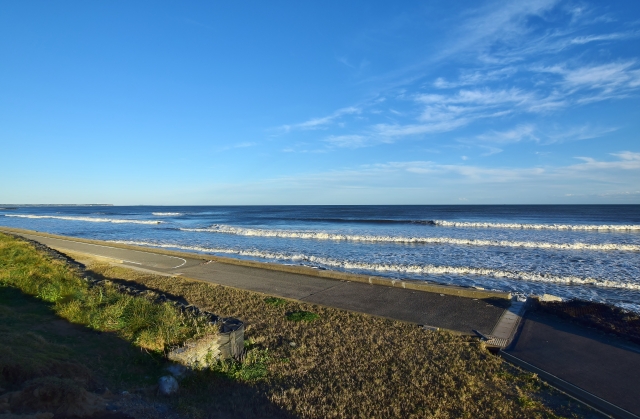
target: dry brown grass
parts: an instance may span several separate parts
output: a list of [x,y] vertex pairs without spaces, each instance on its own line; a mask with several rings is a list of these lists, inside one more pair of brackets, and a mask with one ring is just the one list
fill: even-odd
[[[572,414],[566,407],[554,407],[555,412],[540,401],[559,397],[537,379],[505,364],[486,350],[482,344],[474,339],[445,332],[427,332],[414,325],[346,311],[291,301],[281,304],[265,301],[266,296],[252,292],[180,278],[151,275],[97,262],[88,266],[92,271],[109,278],[131,280],[162,292],[184,297],[189,303],[222,316],[232,316],[244,320],[247,326],[246,338],[253,347],[268,355],[268,375],[264,378],[245,382],[283,411],[305,418],[474,418],[479,417],[502,418],[554,417],[558,414]],[[214,375],[206,379],[200,378],[187,383],[179,404],[195,416],[203,416],[220,409],[220,400],[207,396],[216,392],[220,387]],[[319,318],[309,321],[288,321],[285,313],[306,311],[318,314]]]

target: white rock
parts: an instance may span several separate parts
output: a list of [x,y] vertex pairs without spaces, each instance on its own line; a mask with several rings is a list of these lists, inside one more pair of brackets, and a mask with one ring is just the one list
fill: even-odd
[[549,302],[561,302],[564,300],[560,297],[559,297],[549,294],[544,294],[540,297],[540,301]]
[[178,364],[173,364],[166,367],[167,371],[177,379],[181,379],[187,372],[187,368],[182,365]]
[[160,395],[169,396],[177,392],[179,387],[177,380],[172,376],[163,376],[159,379],[158,386],[158,392]]

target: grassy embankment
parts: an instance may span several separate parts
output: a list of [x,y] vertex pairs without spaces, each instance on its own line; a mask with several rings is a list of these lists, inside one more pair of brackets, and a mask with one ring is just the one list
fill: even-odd
[[[151,275],[95,262],[89,266],[90,273],[115,280],[135,281],[157,291],[182,297],[189,303],[222,316],[238,317],[246,322],[250,355],[245,363],[221,363],[211,370],[197,372],[181,382],[181,393],[170,402],[179,410],[196,418],[229,414],[235,417],[260,417],[350,418],[354,417],[451,418],[476,417],[512,418],[568,416],[590,414],[547,387],[534,376],[508,366],[492,355],[477,340],[444,332],[426,332],[410,324],[264,296],[257,293],[183,279]],[[74,365],[86,375],[121,388],[152,384],[161,371],[161,360],[134,349],[160,352],[169,345],[198,333],[191,320],[182,318],[169,303],[148,307],[144,301],[131,302],[128,296],[116,296],[108,289],[89,289],[74,271],[63,263],[51,260],[29,245],[0,234],[0,293],[0,316],[4,317],[0,331],[0,386],[25,386],[28,379],[59,371],[55,365]],[[85,336],[82,344],[56,344],[53,322],[30,327],[25,319],[17,328],[9,318],[33,317],[39,310],[107,333]],[[29,301],[28,306],[11,305],[16,294]],[[83,351],[99,355],[99,360],[87,358]],[[18,380],[12,369],[24,370]],[[39,301],[24,294],[38,296]]]
[[200,336],[212,330],[206,318],[182,312],[171,303],[158,304],[147,298],[120,293],[114,285],[90,287],[80,273],[62,260],[54,260],[28,243],[0,234],[0,393],[29,389],[9,404],[9,399],[0,397],[0,414],[5,408],[15,412],[30,413],[44,411],[60,414],[67,414],[100,410],[100,401],[89,392],[109,387],[113,389],[145,386],[157,379],[162,373],[163,352],[169,347]]

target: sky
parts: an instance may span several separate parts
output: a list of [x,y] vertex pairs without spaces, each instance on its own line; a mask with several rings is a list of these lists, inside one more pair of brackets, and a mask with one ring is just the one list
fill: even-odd
[[426,2],[336,1],[309,2],[259,1],[230,2],[192,1],[24,1],[0,1],[0,203],[107,203],[122,205],[398,204],[640,204],[640,1],[430,1]]

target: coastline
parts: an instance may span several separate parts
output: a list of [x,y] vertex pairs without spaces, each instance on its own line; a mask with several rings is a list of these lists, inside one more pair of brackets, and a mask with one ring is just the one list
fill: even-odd
[[[3,287],[2,315],[12,314],[9,334],[4,340],[20,356],[9,359],[16,365],[31,365],[35,357],[45,366],[56,362],[55,345],[60,341],[77,351],[64,359],[101,383],[99,388],[77,385],[82,394],[108,405],[106,409],[135,414],[142,408],[147,413],[162,402],[162,409],[147,417],[203,417],[210,412],[237,417],[353,417],[354,412],[368,416],[417,417],[435,409],[457,418],[464,412],[473,416],[510,417],[564,416],[576,413],[584,417],[602,417],[584,405],[569,405],[567,396],[541,383],[539,379],[492,356],[476,337],[420,328],[414,324],[319,305],[314,303],[269,297],[261,293],[175,276],[170,277],[137,272],[127,265],[99,262],[86,265],[87,274],[109,286],[114,293],[132,283],[150,292],[149,299],[158,293],[183,298],[190,308],[241,319],[245,324],[245,354],[241,359],[216,363],[209,369],[196,369],[183,379],[181,374],[174,374],[166,361],[138,348],[138,338],[127,340],[112,333],[114,328],[86,328],[64,323],[57,316],[37,317],[47,303],[40,291],[58,276],[37,275],[38,285],[29,279],[35,265],[24,253],[32,248],[30,255],[43,252],[29,245],[20,245],[20,238],[5,240],[2,277],[8,280],[24,279],[19,283],[37,297],[21,297],[19,288]],[[9,399],[8,409],[19,408],[6,395],[40,397],[26,375],[7,383],[0,391],[0,401]],[[168,398],[158,394],[160,383],[169,371],[179,381],[180,395]],[[42,269],[52,266],[70,270],[62,261],[45,256],[37,260]],[[120,324],[130,313],[112,309],[109,325]],[[73,291],[69,298],[57,298],[56,307],[77,306]],[[48,368],[36,368],[38,380],[51,380]],[[33,333],[24,333],[25,329],[45,333],[46,340]],[[294,318],[292,313],[304,314],[312,317]],[[135,374],[123,376],[121,372],[134,370]],[[485,307],[481,302],[457,298]],[[174,306],[160,302],[158,308]],[[16,242],[24,251],[15,252]],[[74,330],[72,342],[68,329]],[[453,382],[458,390],[451,392]]]
[[[201,256],[196,259],[191,254],[171,251],[150,252],[145,248],[133,246],[112,247],[111,243],[92,240],[75,241],[67,237],[48,234],[27,234],[23,229],[22,236],[40,242],[64,253],[74,247],[84,250],[84,255],[105,254],[104,261],[81,261],[104,275],[112,271],[117,277],[128,278],[137,281],[152,277],[169,287],[165,290],[175,295],[189,295],[200,299],[201,295],[190,288],[211,287],[216,290],[228,289],[232,292],[255,296],[262,300],[268,295],[278,295],[285,304],[313,304],[310,311],[342,309],[350,316],[369,315],[384,321],[394,321],[421,326],[417,330],[451,332],[474,339],[474,333],[484,339],[486,335],[495,340],[503,318],[523,315],[515,306],[524,304],[516,301],[501,316],[498,323],[486,321],[498,307],[488,308],[493,304],[503,303],[412,291],[408,289],[375,287],[362,283],[352,283],[281,272],[276,270],[222,263],[210,263],[214,258]],[[558,318],[541,322],[537,313],[533,312],[522,319],[512,345],[508,342],[502,352],[511,355],[571,384],[576,385],[599,397],[634,411],[635,402],[620,397],[637,379],[628,373],[638,361],[636,353],[628,351],[629,345],[617,345],[608,337],[578,325],[572,325]],[[289,285],[303,288],[304,298],[283,294],[287,276]],[[420,315],[437,312],[432,323],[427,319],[403,318],[402,311]],[[226,300],[221,304],[207,298],[202,303],[218,310],[227,304]],[[137,272],[139,267],[135,261],[144,262],[158,271]],[[395,315],[376,311],[388,309],[394,307]],[[166,254],[181,255],[186,259],[178,261]],[[250,282],[238,281],[241,271]],[[570,372],[581,370],[587,364],[590,368],[576,375]],[[319,281],[323,283],[323,289],[309,285]],[[356,306],[342,306],[346,298]],[[578,399],[593,406],[588,400],[577,395]],[[457,327],[448,326],[452,320],[457,323]],[[591,353],[597,353],[599,360],[595,361]],[[486,333],[494,323],[494,332]],[[484,342],[487,348],[496,342]],[[603,381],[606,385],[591,385]],[[236,314],[247,313],[243,308]],[[178,290],[179,284],[188,288]],[[363,302],[369,309],[362,310]],[[590,350],[575,350],[584,347]],[[620,362],[629,367],[620,367]]]
[[322,270],[304,266],[279,264],[266,262],[262,262],[191,252],[183,252],[151,247],[136,246],[99,240],[87,239],[71,236],[57,235],[39,231],[0,226],[0,231],[4,231],[17,234],[31,234],[56,239],[72,240],[83,243],[144,252],[176,257],[185,257],[228,264],[304,275],[336,280],[366,283],[376,285],[463,297],[480,299],[495,298],[507,300],[511,300],[512,296],[510,292],[484,290],[409,279],[396,280],[379,276],[356,274],[330,270]]

